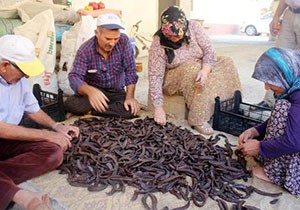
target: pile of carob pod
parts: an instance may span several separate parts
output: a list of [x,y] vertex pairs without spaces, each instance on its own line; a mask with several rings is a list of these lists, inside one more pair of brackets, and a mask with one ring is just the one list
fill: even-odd
[[[142,196],[141,200],[145,209],[158,209],[155,192],[170,193],[186,201],[185,205],[173,209],[180,210],[188,209],[192,203],[199,207],[203,207],[209,197],[216,201],[221,210],[229,209],[228,203],[233,203],[231,209],[246,210],[259,209],[253,206],[245,205],[245,200],[254,192],[265,196],[278,197],[282,193],[270,193],[262,191],[252,186],[236,183],[235,180],[242,179],[246,181],[250,176],[250,172],[246,170],[246,161],[238,150],[234,156],[232,147],[225,135],[219,134],[206,139],[202,135],[197,135],[186,129],[168,123],[164,126],[157,125],[152,118],[138,119],[134,121],[128,121],[117,118],[103,118],[83,118],[73,123],[80,128],[81,135],[72,141],[72,146],[65,154],[63,163],[60,169],[60,173],[67,174],[69,185],[85,187],[90,191],[101,191],[111,185],[111,190],[106,194],[111,195],[116,192],[124,192],[126,184],[136,188],[132,197],[132,201],[136,200],[138,196]],[[224,140],[224,148],[216,143],[220,140]],[[166,206],[164,210],[170,209]],[[279,199],[274,199],[274,203]]]

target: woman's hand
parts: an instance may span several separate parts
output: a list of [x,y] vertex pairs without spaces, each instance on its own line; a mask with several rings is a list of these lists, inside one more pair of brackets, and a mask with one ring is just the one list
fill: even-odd
[[238,149],[240,149],[245,156],[254,156],[259,154],[259,146],[260,142],[258,140],[254,139],[255,137],[259,136],[259,134],[257,130],[253,127],[248,129],[241,134],[238,139]]
[[200,88],[202,85],[202,87],[206,84],[208,77],[209,74],[211,70],[210,66],[206,65],[206,66],[204,65],[203,67],[198,73],[195,80],[194,87],[196,88]]
[[208,76],[208,74],[201,71],[199,71],[196,78],[194,86],[196,88],[201,88],[199,87],[204,86],[207,80]]
[[240,147],[239,149],[241,150],[244,156],[255,156],[259,154],[259,152],[260,142],[258,140],[252,139],[248,139],[248,141],[241,146]]
[[258,136],[259,136],[259,134],[255,128],[253,127],[251,128],[250,128],[245,131],[239,136],[238,141],[238,145],[241,146],[245,143],[250,139],[252,139]]
[[164,110],[162,106],[158,107],[155,107],[154,112],[154,121],[159,124],[161,125],[165,125],[166,123],[166,115]]

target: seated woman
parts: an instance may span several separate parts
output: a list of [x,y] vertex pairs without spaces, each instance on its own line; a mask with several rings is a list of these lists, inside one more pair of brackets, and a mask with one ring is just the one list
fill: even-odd
[[262,160],[262,167],[254,167],[252,170],[253,174],[259,178],[276,184],[285,188],[293,194],[300,195],[300,122],[299,118],[300,114],[300,51],[276,48],[271,48],[261,55],[257,62],[252,77],[265,83],[265,89],[274,91],[274,95],[277,100],[271,114],[270,118],[265,122],[257,126],[244,131],[239,137],[239,147],[245,156],[260,156]]
[[149,88],[150,98],[154,108],[154,120],[159,124],[164,125],[166,122],[166,113],[163,107],[164,101],[163,94],[170,95],[183,95],[186,105],[189,110],[188,117],[188,122],[191,127],[203,134],[212,134],[213,130],[208,122],[213,114],[214,108],[214,98],[219,95],[222,99],[232,97],[234,91],[240,88],[240,83],[238,77],[237,71],[231,59],[226,57],[217,57],[211,43],[202,26],[198,21],[188,21],[183,11],[178,6],[171,6],[164,11],[161,16],[161,27],[155,34],[149,53],[148,69],[149,73]]

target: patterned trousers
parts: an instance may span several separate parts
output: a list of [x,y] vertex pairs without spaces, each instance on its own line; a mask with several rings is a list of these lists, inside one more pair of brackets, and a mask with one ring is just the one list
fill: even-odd
[[212,70],[204,87],[195,89],[194,85],[197,74],[202,64],[199,62],[189,61],[172,70],[168,70],[165,76],[163,91],[165,95],[182,95],[189,110],[188,117],[188,123],[192,126],[200,125],[205,122],[209,121],[213,114],[214,110],[215,97],[220,96],[221,100],[232,98],[235,90],[240,90],[240,82],[237,70],[231,58],[223,56],[218,56],[216,65]]
[[[263,162],[264,170],[266,174],[272,181],[274,183],[285,188],[293,194],[300,195],[300,153],[295,153],[293,154],[280,156],[280,157],[269,159],[265,159]],[[285,133],[285,129],[287,125],[288,114],[291,105],[289,101],[285,100],[278,100],[275,105],[268,123],[266,131],[265,139],[267,139],[282,135]]]

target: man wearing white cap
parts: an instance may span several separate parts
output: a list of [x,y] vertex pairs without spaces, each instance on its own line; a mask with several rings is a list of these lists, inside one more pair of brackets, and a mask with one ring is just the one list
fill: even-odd
[[[54,121],[44,112],[40,108],[37,101],[30,88],[28,77],[39,75],[44,71],[44,67],[40,61],[36,58],[34,46],[30,40],[21,36],[15,35],[5,35],[0,38],[0,96],[1,100],[0,107],[0,193],[0,210],[7,208],[10,202],[14,202],[23,209],[51,209],[47,196],[23,189],[16,185],[54,169],[62,163],[64,151],[71,146],[71,135],[75,137],[79,135],[78,127],[60,125]],[[42,130],[27,128],[18,125],[21,119],[24,114],[34,121],[52,130]]]
[[[72,70],[69,74],[70,85],[77,95],[69,97],[65,103],[66,110],[77,115],[82,115],[92,111],[92,114],[104,116],[108,116],[121,117],[127,119],[135,117],[140,109],[139,102],[134,98],[135,87],[138,80],[135,63],[134,54],[131,44],[127,35],[120,33],[120,29],[124,29],[121,24],[119,17],[113,14],[103,14],[98,17],[97,22],[97,28],[95,31],[95,36],[86,41],[78,50],[74,61]],[[126,86],[126,92],[124,89]]]

